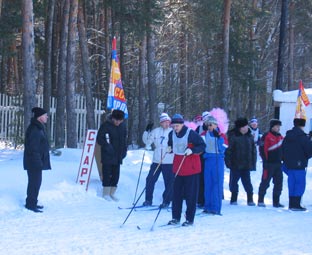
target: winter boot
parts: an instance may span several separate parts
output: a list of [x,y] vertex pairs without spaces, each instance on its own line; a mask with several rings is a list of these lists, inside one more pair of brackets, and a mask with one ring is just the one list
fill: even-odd
[[278,208],[282,208],[285,206],[281,204],[280,203],[280,197],[275,195],[273,195],[273,207]]
[[306,211],[306,208],[302,207],[300,203],[301,203],[301,197],[299,196],[295,196],[297,197],[292,197],[293,201],[292,207],[289,207],[290,210],[295,211]]
[[176,219],[173,219],[169,221],[168,224],[169,225],[176,225],[180,224],[180,220]]
[[183,223],[182,224],[183,227],[188,227],[193,225],[193,222],[191,222],[187,220]]
[[104,186],[103,189],[103,198],[108,201],[111,201],[111,198],[110,193],[111,187],[109,186]]
[[145,206],[152,206],[152,201],[145,200],[147,201],[144,201],[142,205]]
[[120,200],[115,196],[116,189],[117,191],[117,187],[111,187],[110,191],[110,195],[111,199],[115,201],[116,202]]
[[265,207],[266,206],[264,202],[264,195],[262,195],[258,194],[258,206],[261,207]]
[[253,200],[253,193],[247,193],[247,205],[250,206],[255,206],[255,204]]
[[233,205],[237,205],[237,201],[238,193],[236,192],[232,192],[231,197],[230,204]]
[[289,209],[290,211],[293,207],[294,209],[295,204],[294,206],[294,197],[293,196],[289,196]]

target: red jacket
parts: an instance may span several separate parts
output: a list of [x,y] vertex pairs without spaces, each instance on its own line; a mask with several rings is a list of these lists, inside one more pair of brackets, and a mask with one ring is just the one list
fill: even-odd
[[[271,131],[265,134],[264,134],[262,139],[263,141],[263,150],[262,152],[262,148],[260,148],[260,154],[262,158],[264,163],[281,163],[282,157],[282,152],[281,147],[282,149],[283,136],[280,134]],[[261,147],[261,143],[260,146]]]
[[[191,149],[193,153],[193,154],[187,156],[174,154],[173,165],[173,172],[178,175],[181,176],[185,176],[190,175],[197,174],[201,172],[201,165],[200,154],[204,152],[206,146],[204,141],[198,133],[197,133],[193,130],[191,130],[188,137],[188,143],[187,147]],[[177,136],[180,137],[184,136],[187,130],[188,129],[185,125]],[[172,133],[175,131],[171,131],[169,134],[169,138],[168,145],[172,147]],[[182,163],[182,161],[184,157],[184,161]]]
[[[178,155],[175,154],[174,156],[173,165],[173,172],[176,174],[180,166],[180,168],[179,173],[176,175],[183,176],[184,176],[196,174],[201,172],[201,166],[200,155],[198,154],[192,154],[188,156]],[[182,163],[182,161],[185,156],[184,162]]]

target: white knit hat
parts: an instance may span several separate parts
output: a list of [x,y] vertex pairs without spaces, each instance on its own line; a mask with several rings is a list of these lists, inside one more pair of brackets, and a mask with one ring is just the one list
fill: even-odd
[[211,116],[210,112],[206,111],[205,110],[202,114],[202,118],[203,122],[206,122],[209,117]]
[[171,119],[167,113],[162,113],[160,116],[160,122],[159,120],[160,123],[166,121],[171,121]]

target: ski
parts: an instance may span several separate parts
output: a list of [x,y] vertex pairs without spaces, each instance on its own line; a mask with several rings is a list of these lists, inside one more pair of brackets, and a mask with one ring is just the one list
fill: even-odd
[[122,210],[125,209],[133,209],[131,208],[135,209],[142,208],[147,208],[145,209],[150,208],[150,209],[153,208],[157,208],[160,206],[154,205],[148,206],[138,205],[140,206],[122,207],[118,206],[118,209]]
[[208,216],[206,217],[213,216],[222,216],[222,214],[216,214],[210,213],[198,212],[200,213],[196,213],[195,215],[201,217],[203,217]]
[[157,226],[160,228],[167,228],[165,229],[172,228],[177,228],[183,226],[180,224],[172,225],[166,224],[161,225]]
[[[140,208],[139,211],[151,211],[157,210],[161,209],[157,206],[154,207]],[[164,210],[170,212],[171,212],[172,207],[171,209],[171,207],[166,207],[168,208],[162,208],[163,212]]]

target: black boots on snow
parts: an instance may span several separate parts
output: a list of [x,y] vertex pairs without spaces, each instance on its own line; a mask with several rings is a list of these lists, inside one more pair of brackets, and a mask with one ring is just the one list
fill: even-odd
[[237,201],[238,193],[237,192],[233,192],[231,193],[231,197],[230,204],[233,205],[237,205]]
[[255,204],[253,200],[253,193],[247,193],[247,205],[250,206],[255,206]]
[[306,211],[306,208],[302,207],[300,203],[301,203],[301,197],[299,196],[290,196],[289,199],[289,210],[296,211]]

